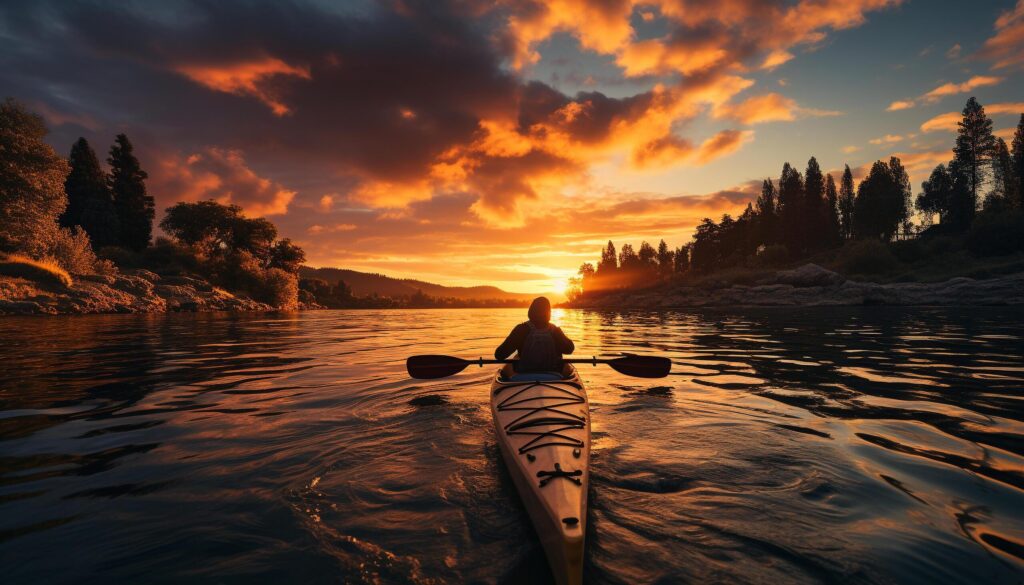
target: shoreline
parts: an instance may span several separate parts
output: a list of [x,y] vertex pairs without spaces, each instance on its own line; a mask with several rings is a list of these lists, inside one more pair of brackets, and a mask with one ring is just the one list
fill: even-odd
[[884,284],[852,280],[814,264],[806,264],[797,269],[781,271],[753,285],[693,286],[668,285],[660,288],[635,291],[610,292],[594,298],[584,298],[562,305],[566,308],[587,309],[635,309],[639,308],[662,309],[693,308],[758,308],[773,307],[784,308],[846,306],[942,306],[948,307],[1024,306],[1024,272],[981,280],[959,277],[936,283],[896,283]]

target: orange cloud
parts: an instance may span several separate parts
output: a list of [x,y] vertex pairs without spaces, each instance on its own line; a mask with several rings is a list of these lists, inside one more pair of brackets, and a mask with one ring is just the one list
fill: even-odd
[[248,215],[253,217],[285,214],[296,193],[271,180],[259,176],[247,166],[241,151],[216,148],[208,148],[183,158],[176,154],[160,156],[156,170],[150,175],[151,190],[166,205],[180,201],[192,202],[210,199],[226,204],[238,204]]
[[894,101],[887,109],[887,111],[894,111],[908,109],[919,105],[936,103],[944,97],[966,93],[981,87],[996,85],[1004,81],[1003,77],[987,76],[975,76],[962,83],[945,83],[926,93],[915,100]]
[[698,147],[694,147],[689,141],[672,135],[665,136],[651,141],[634,150],[632,154],[632,164],[637,168],[662,167],[679,163],[703,165],[736,152],[746,143],[752,140],[754,133],[750,131],[724,130],[705,140]]
[[307,80],[311,78],[309,68],[292,66],[277,58],[269,57],[263,59],[218,65],[204,64],[185,64],[176,66],[175,70],[195,82],[217,91],[238,95],[254,97],[269,107],[276,116],[283,116],[290,113],[290,109],[278,98],[276,90],[268,83],[272,78],[278,76],[290,76]]
[[1024,0],[1018,0],[1015,8],[1003,12],[997,19],[995,23],[995,35],[987,40],[978,54],[979,57],[993,61],[993,69],[1009,69],[1024,66]]
[[[920,128],[922,132],[932,132],[941,131],[956,132],[958,128],[958,124],[962,119],[962,113],[958,112],[948,112],[934,117],[923,123]],[[987,115],[1013,114],[1024,113],[1024,102],[1010,102],[1006,103],[997,103],[985,105],[984,108]]]
[[869,143],[875,145],[892,144],[904,141],[907,137],[899,135],[886,134],[886,135],[882,137],[869,140]]

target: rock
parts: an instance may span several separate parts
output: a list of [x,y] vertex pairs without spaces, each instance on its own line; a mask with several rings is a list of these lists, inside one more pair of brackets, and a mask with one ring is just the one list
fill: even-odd
[[841,284],[846,281],[845,277],[839,274],[812,263],[808,263],[796,269],[783,271],[778,272],[772,280],[776,284],[787,284],[796,287],[829,286],[836,286]]

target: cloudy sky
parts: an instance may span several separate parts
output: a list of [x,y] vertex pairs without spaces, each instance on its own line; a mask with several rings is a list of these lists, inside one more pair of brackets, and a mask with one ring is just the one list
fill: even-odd
[[802,169],[811,154],[828,170],[857,169],[895,153],[903,158],[916,189],[933,166],[949,159],[958,111],[972,94],[985,105],[1000,135],[1008,137],[1024,106],[1024,0],[586,0],[265,1],[67,2],[0,0],[0,89],[46,117],[52,144],[62,153],[81,135],[105,152],[117,132],[126,132],[135,143],[160,210],[177,201],[215,198],[269,218],[306,249],[312,266],[337,266],[452,284],[494,284],[513,291],[557,290],[583,261],[594,259],[604,241],[685,244],[699,218],[742,210],[762,178],[776,177],[785,160]]

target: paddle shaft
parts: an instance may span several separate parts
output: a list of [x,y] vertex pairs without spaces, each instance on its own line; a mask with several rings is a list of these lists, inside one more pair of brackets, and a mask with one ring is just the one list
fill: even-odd
[[[563,359],[562,362],[572,364],[590,364],[594,365],[610,363],[614,358],[602,358],[600,359],[595,356],[591,358],[577,358]],[[477,365],[481,367],[485,365],[504,364],[513,364],[517,362],[517,359],[506,359],[502,360],[490,359],[483,359],[482,357],[474,360],[463,360],[469,365]]]

